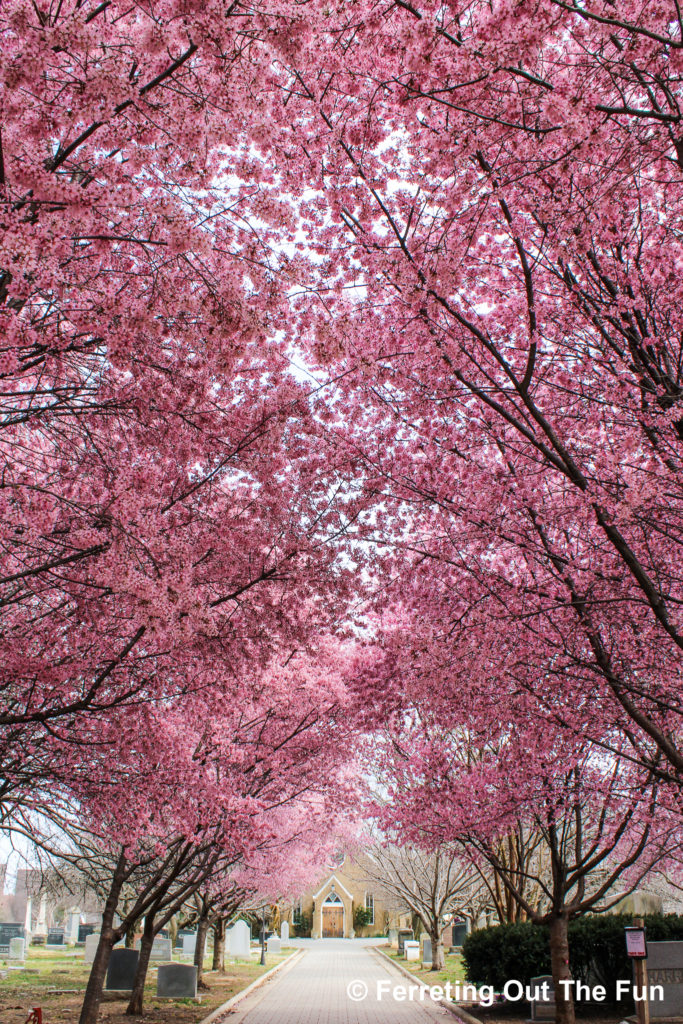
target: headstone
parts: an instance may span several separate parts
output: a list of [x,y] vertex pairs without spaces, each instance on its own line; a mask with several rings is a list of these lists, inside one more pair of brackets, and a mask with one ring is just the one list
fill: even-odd
[[63,929],[50,928],[52,929],[48,929],[46,941],[48,945],[63,946],[65,941],[65,933]]
[[100,935],[93,933],[85,937],[85,944],[84,961],[87,963],[93,963],[95,958],[96,951],[99,943]]
[[44,893],[41,896],[39,907],[38,917],[34,934],[37,936],[47,936],[48,927],[47,924],[47,899]]
[[398,931],[397,939],[398,941],[398,951],[401,955],[404,951],[404,944],[406,940],[413,940],[413,933],[412,929],[407,930],[403,929]]
[[139,950],[123,947],[111,949],[105,987],[105,991],[132,991],[139,955]]
[[225,942],[225,955],[227,956],[232,955],[232,938],[233,934],[234,926],[232,926],[226,929]]
[[66,943],[76,943],[78,940],[78,933],[81,922],[80,919],[81,913],[79,908],[74,907],[68,912],[65,934]]
[[[542,1021],[555,1020],[555,1002],[553,980],[551,975],[533,977],[530,980],[530,990],[540,997],[530,999],[531,1015],[531,1021]],[[548,998],[544,999],[542,996],[545,990],[548,994]]]
[[652,942],[648,941],[647,946],[648,956],[647,960],[648,986],[660,985],[663,990],[663,999],[650,998],[650,1010],[652,1017],[677,1017],[683,1015],[683,941],[670,941]]
[[230,948],[231,956],[237,959],[250,959],[250,929],[247,923],[242,920],[238,920],[231,930],[231,937]]
[[183,955],[194,956],[196,945],[196,940],[197,938],[196,933],[183,934],[182,941],[182,951]]
[[28,896],[25,916],[24,933],[27,944],[30,943],[32,931],[32,919],[33,901],[31,896]]
[[451,926],[451,938],[450,945],[457,947],[461,947],[467,934],[467,926],[466,922],[454,922]]
[[171,963],[159,965],[157,975],[157,997],[173,999],[196,998],[197,994],[197,967],[193,965]]
[[388,932],[388,941],[391,946],[397,945],[398,941],[398,930],[394,928],[390,928]]
[[282,923],[280,936],[282,945],[287,945],[289,941],[289,922],[285,920]]
[[270,954],[281,954],[281,940],[276,934],[267,939],[267,952]]
[[0,923],[0,954],[4,954],[8,955],[10,950],[10,941],[14,938],[24,938],[24,927],[18,923],[12,922]]
[[24,960],[25,954],[25,939],[22,937],[16,937],[9,940],[9,958],[15,960]]
[[150,956],[150,960],[155,961],[162,961],[169,962],[172,958],[172,943],[170,938],[156,936],[153,941]]
[[432,947],[431,938],[427,936],[422,936],[422,963],[431,965],[432,961]]
[[91,924],[80,924],[78,929],[78,933],[77,940],[79,944],[85,943],[87,937],[95,932],[95,926]]
[[404,956],[407,961],[419,961],[420,951],[420,943],[415,940],[404,940]]

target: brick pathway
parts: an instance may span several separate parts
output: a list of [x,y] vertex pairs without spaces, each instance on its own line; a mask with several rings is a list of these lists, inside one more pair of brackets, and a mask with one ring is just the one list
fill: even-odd
[[[343,1024],[449,1024],[455,1020],[448,1010],[429,1001],[419,1002],[419,994],[415,994],[412,1002],[397,1001],[391,996],[395,986],[410,986],[410,981],[383,961],[367,947],[356,940],[320,940],[307,943],[305,955],[292,967],[284,970],[244,999],[222,1020],[227,1024]],[[349,990],[353,983],[364,983],[368,991],[368,996],[359,1002],[350,998]],[[390,992],[377,999],[377,982],[389,982]],[[360,984],[353,990],[356,995],[363,989]]]

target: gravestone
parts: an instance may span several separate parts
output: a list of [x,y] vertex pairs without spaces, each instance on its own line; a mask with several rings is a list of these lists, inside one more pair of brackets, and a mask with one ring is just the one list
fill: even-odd
[[234,927],[234,925],[226,929],[225,942],[225,955],[227,956],[232,955],[232,938]]
[[[556,1013],[553,979],[551,975],[532,977],[530,980],[530,989],[534,994],[538,994],[539,998],[530,1000],[531,1016],[531,1021],[554,1021]],[[546,999],[542,998],[545,984],[547,986],[548,998]]]
[[10,941],[14,938],[24,938],[24,927],[18,923],[12,922],[0,923],[0,954],[4,954],[8,955],[10,950]]
[[404,940],[404,956],[407,961],[419,961],[420,951],[420,943],[415,940]]
[[94,933],[86,936],[85,940],[84,963],[93,963],[98,945],[99,943],[100,935]]
[[85,943],[87,937],[95,932],[95,926],[91,924],[80,924],[78,928],[78,933],[77,940],[79,944]]
[[63,946],[65,941],[65,934],[63,929],[50,928],[52,929],[48,929],[46,943],[48,945],[59,946]]
[[170,961],[172,958],[172,946],[171,939],[159,936],[156,936],[153,941],[150,956],[150,960],[157,961]]
[[68,914],[65,932],[65,936],[66,942],[70,944],[78,942],[78,932],[81,924],[80,919],[81,912],[79,908],[73,906]]
[[196,933],[187,933],[182,936],[182,951],[183,955],[194,956],[196,945],[196,940],[197,938]]
[[33,900],[30,894],[27,899],[24,928],[24,934],[26,941],[26,945],[30,944],[32,932],[33,901]]
[[388,932],[388,941],[391,946],[396,945],[398,941],[398,930],[394,928],[390,928]]
[[46,938],[48,929],[47,924],[47,902],[46,895],[43,893],[40,900],[37,923],[34,932],[34,936],[38,936],[43,938],[43,943],[46,942]]
[[168,963],[159,966],[157,974],[157,997],[172,999],[197,998],[197,966],[185,964]]
[[432,961],[432,947],[431,938],[427,936],[422,936],[422,963],[431,965]]
[[24,960],[25,954],[25,939],[22,937],[15,937],[9,940],[9,958],[13,960]]
[[464,922],[454,922],[451,927],[451,940],[450,945],[457,947],[461,947],[467,934],[467,924]]
[[663,990],[663,999],[650,998],[650,1012],[652,1017],[675,1017],[683,1015],[683,941],[671,941],[647,942],[647,956],[648,986],[660,985]]
[[281,934],[280,932],[281,943],[284,945],[288,944],[289,940],[289,921],[283,921],[281,927]]
[[133,987],[140,951],[124,947],[112,949],[108,967],[105,987],[105,991],[121,991],[130,992]]
[[235,924],[231,930],[231,956],[237,959],[250,959],[250,929],[246,922],[239,920]]
[[270,954],[281,954],[281,939],[275,934],[267,939],[267,952]]
[[398,952],[402,954],[404,951],[404,944],[406,940],[413,940],[413,933],[412,929],[407,930],[403,929],[398,931],[397,939],[398,941]]

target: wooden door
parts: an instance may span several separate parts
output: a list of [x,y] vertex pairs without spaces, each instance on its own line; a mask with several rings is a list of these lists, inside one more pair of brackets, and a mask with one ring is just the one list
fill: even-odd
[[339,906],[323,906],[323,919],[322,938],[343,938],[343,907]]

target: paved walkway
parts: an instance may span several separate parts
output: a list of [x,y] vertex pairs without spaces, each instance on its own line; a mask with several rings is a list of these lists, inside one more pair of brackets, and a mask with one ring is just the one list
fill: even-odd
[[[410,981],[386,963],[360,940],[328,940],[300,942],[307,952],[292,967],[284,969],[238,1004],[224,1020],[226,1024],[345,1024],[448,1024],[454,1020],[449,1011],[429,1001],[421,1002],[415,993],[412,1001],[396,1001],[392,996],[399,986],[409,987]],[[378,1000],[378,982],[385,985],[380,990],[382,997]],[[367,997],[360,998],[367,988]]]

